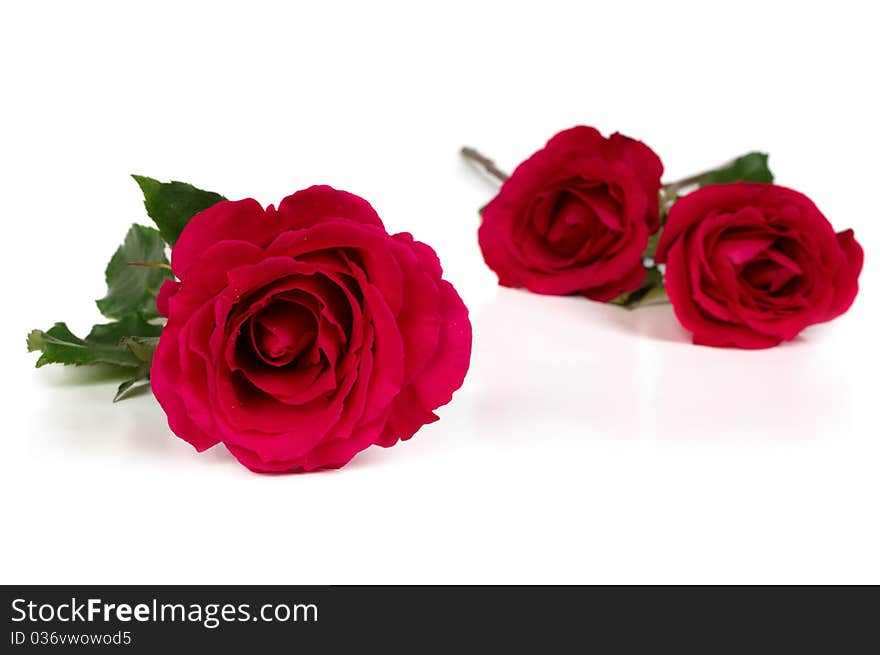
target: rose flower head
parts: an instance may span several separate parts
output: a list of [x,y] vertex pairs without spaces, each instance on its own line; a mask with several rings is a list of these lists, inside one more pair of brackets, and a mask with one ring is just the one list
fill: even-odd
[[672,206],[657,248],[656,261],[666,264],[666,290],[680,323],[693,333],[694,344],[757,349],[771,347],[795,337],[807,326],[832,319],[849,309],[858,291],[858,279],[863,263],[863,252],[850,229],[836,234],[829,222],[809,198],[794,190],[770,184],[740,183],[709,185],[682,197]]
[[254,199],[221,202],[192,217],[172,250],[172,269],[178,280],[165,282],[157,299],[158,310],[168,319],[153,360],[150,383],[174,433],[201,451],[222,442],[243,465],[260,472],[304,471],[340,467],[370,445],[390,446],[410,438],[423,425],[438,419],[433,410],[447,403],[464,380],[471,352],[471,329],[466,308],[452,285],[445,281],[435,251],[406,233],[389,235],[373,208],[364,199],[323,185],[301,191],[264,210]]
[[617,133],[605,138],[593,127],[580,126],[558,133],[542,149],[520,164],[502,186],[498,194],[483,210],[479,239],[485,262],[497,273],[501,286],[524,287],[532,292],[557,295],[581,294],[595,300],[607,301],[638,287],[646,276],[643,258],[649,236],[659,228],[659,193],[663,168],[658,156],[643,143]]

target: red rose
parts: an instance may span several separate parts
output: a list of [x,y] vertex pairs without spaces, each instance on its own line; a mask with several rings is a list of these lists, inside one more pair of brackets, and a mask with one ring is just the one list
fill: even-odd
[[580,293],[595,300],[606,301],[638,287],[645,276],[643,257],[649,236],[659,228],[658,195],[663,167],[657,155],[644,144],[617,133],[606,139],[595,128],[580,126],[559,133],[541,150],[522,163],[503,184],[498,195],[484,208],[479,239],[485,262],[497,273],[501,286],[524,287],[533,292],[558,295]]
[[390,236],[370,204],[356,196],[324,186],[303,190],[264,210],[255,200],[223,201],[192,218],[172,251],[172,269],[181,282],[165,282],[156,303],[168,320],[155,354],[151,372],[151,384],[174,432],[201,451],[221,442],[245,465],[255,471],[300,471],[340,467],[369,445],[389,446],[411,437],[421,426],[438,419],[432,410],[448,402],[462,383],[470,361],[471,331],[467,310],[453,287],[441,278],[441,268],[434,250],[405,233]]
[[769,184],[740,183],[708,186],[682,197],[672,207],[658,245],[656,260],[666,263],[666,290],[681,324],[692,332],[694,344],[764,349],[794,338],[804,327],[832,319],[849,309],[856,295],[864,255],[851,230],[836,234],[827,220],[809,198],[791,189]]

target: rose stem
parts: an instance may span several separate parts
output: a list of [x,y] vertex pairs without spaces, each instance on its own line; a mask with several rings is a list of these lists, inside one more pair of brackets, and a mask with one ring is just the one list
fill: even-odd
[[705,171],[699,174],[694,175],[663,185],[663,190],[669,195],[673,195],[678,193],[682,189],[698,183],[706,175],[711,171]]
[[476,149],[468,147],[463,147],[460,152],[464,158],[474,162],[483,168],[489,174],[503,182],[509,178],[508,174],[497,168],[494,162],[477,151]]
[[683,178],[667,184],[663,185],[664,192],[668,195],[676,194],[682,189],[699,183],[703,177],[720,169],[726,168],[733,164],[736,160],[732,160],[726,163],[704,171],[700,173]]

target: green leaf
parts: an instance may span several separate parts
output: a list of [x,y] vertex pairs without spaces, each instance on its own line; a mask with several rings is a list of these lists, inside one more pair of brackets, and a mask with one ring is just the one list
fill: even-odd
[[85,340],[75,336],[64,323],[57,323],[47,331],[34,330],[28,336],[28,351],[43,351],[36,364],[38,368],[46,364],[55,363],[76,365],[107,364],[129,368],[138,368],[142,363],[128,347],[115,340],[105,340],[113,330],[109,328],[105,333],[99,330],[97,338],[91,333]]
[[768,166],[768,154],[759,152],[751,152],[738,158],[728,165],[710,172],[703,176],[700,180],[700,186],[706,186],[712,184],[721,184],[739,182],[757,182],[772,183],[774,177]]
[[148,384],[153,355],[158,344],[159,337],[147,337],[133,336],[123,339],[122,344],[130,350],[141,363],[133,377],[121,383],[114,398],[113,402],[117,402],[137,390]]
[[27,336],[27,352],[42,351],[45,343],[44,335],[46,334],[42,330],[34,329]]
[[[106,324],[95,325],[84,339],[75,336],[64,323],[57,323],[47,331],[33,330],[27,337],[28,352],[39,351],[43,352],[36,364],[37,368],[50,363],[78,365],[88,365],[101,363],[130,368],[139,368],[145,363],[149,364],[163,326],[148,323],[138,316],[129,316],[122,320]],[[137,340],[137,347],[131,347],[132,340]],[[145,349],[150,350],[146,356]]]
[[139,377],[133,377],[123,382],[118,386],[117,391],[113,399],[114,403],[124,398],[125,394],[139,381]]
[[152,339],[157,342],[164,326],[151,323],[136,315],[130,315],[120,320],[105,324],[94,325],[86,340],[101,343],[108,343],[119,344],[127,339],[134,338],[148,340]]
[[121,383],[114,398],[115,402],[127,396],[148,383],[153,354],[158,344],[162,326],[149,323],[139,316],[133,315],[112,323],[95,325],[85,339],[75,336],[64,323],[57,323],[47,331],[33,330],[27,337],[28,352],[43,351],[35,366],[39,367],[51,363],[78,365],[107,364],[130,371],[132,377]]
[[145,363],[149,366],[151,364],[153,355],[158,344],[159,337],[130,336],[123,339],[122,344],[126,346],[141,362]]
[[132,175],[144,194],[147,213],[153,219],[166,242],[173,246],[176,242],[185,226],[194,215],[225,199],[221,194],[201,190],[187,183],[175,181],[164,183],[145,176]]
[[663,281],[663,275],[657,266],[652,266],[647,269],[645,278],[642,284],[635,290],[623,294],[608,302],[629,309],[633,309],[640,306],[646,306],[652,304],[660,304],[668,301],[668,299]]
[[[130,315],[138,315],[148,319],[159,316],[155,304],[156,295],[164,280],[173,278],[173,274],[166,268],[165,245],[159,232],[152,228],[134,224],[129,230],[123,243],[112,257],[106,269],[105,275],[108,288],[106,297],[96,301],[101,313],[108,317],[121,319]],[[144,263],[161,265],[143,266]]]
[[140,389],[149,386],[149,379],[148,375],[141,375],[139,374],[121,383],[118,388],[113,400],[114,403],[119,401],[133,394]]

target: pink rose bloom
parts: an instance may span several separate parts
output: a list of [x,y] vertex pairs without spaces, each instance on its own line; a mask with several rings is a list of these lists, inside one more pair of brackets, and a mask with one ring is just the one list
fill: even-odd
[[160,313],[168,318],[152,363],[151,385],[174,433],[201,451],[222,442],[243,465],[260,472],[304,471],[341,467],[370,445],[391,446],[412,436],[422,425],[438,420],[433,410],[449,402],[467,372],[471,349],[471,329],[466,308],[452,285],[445,281],[435,251],[406,233],[389,235],[373,208],[363,198],[325,186],[315,186],[285,198],[278,207],[262,208],[255,200],[223,201],[196,215],[184,230],[172,251],[172,269],[179,281],[166,281],[156,300]]

